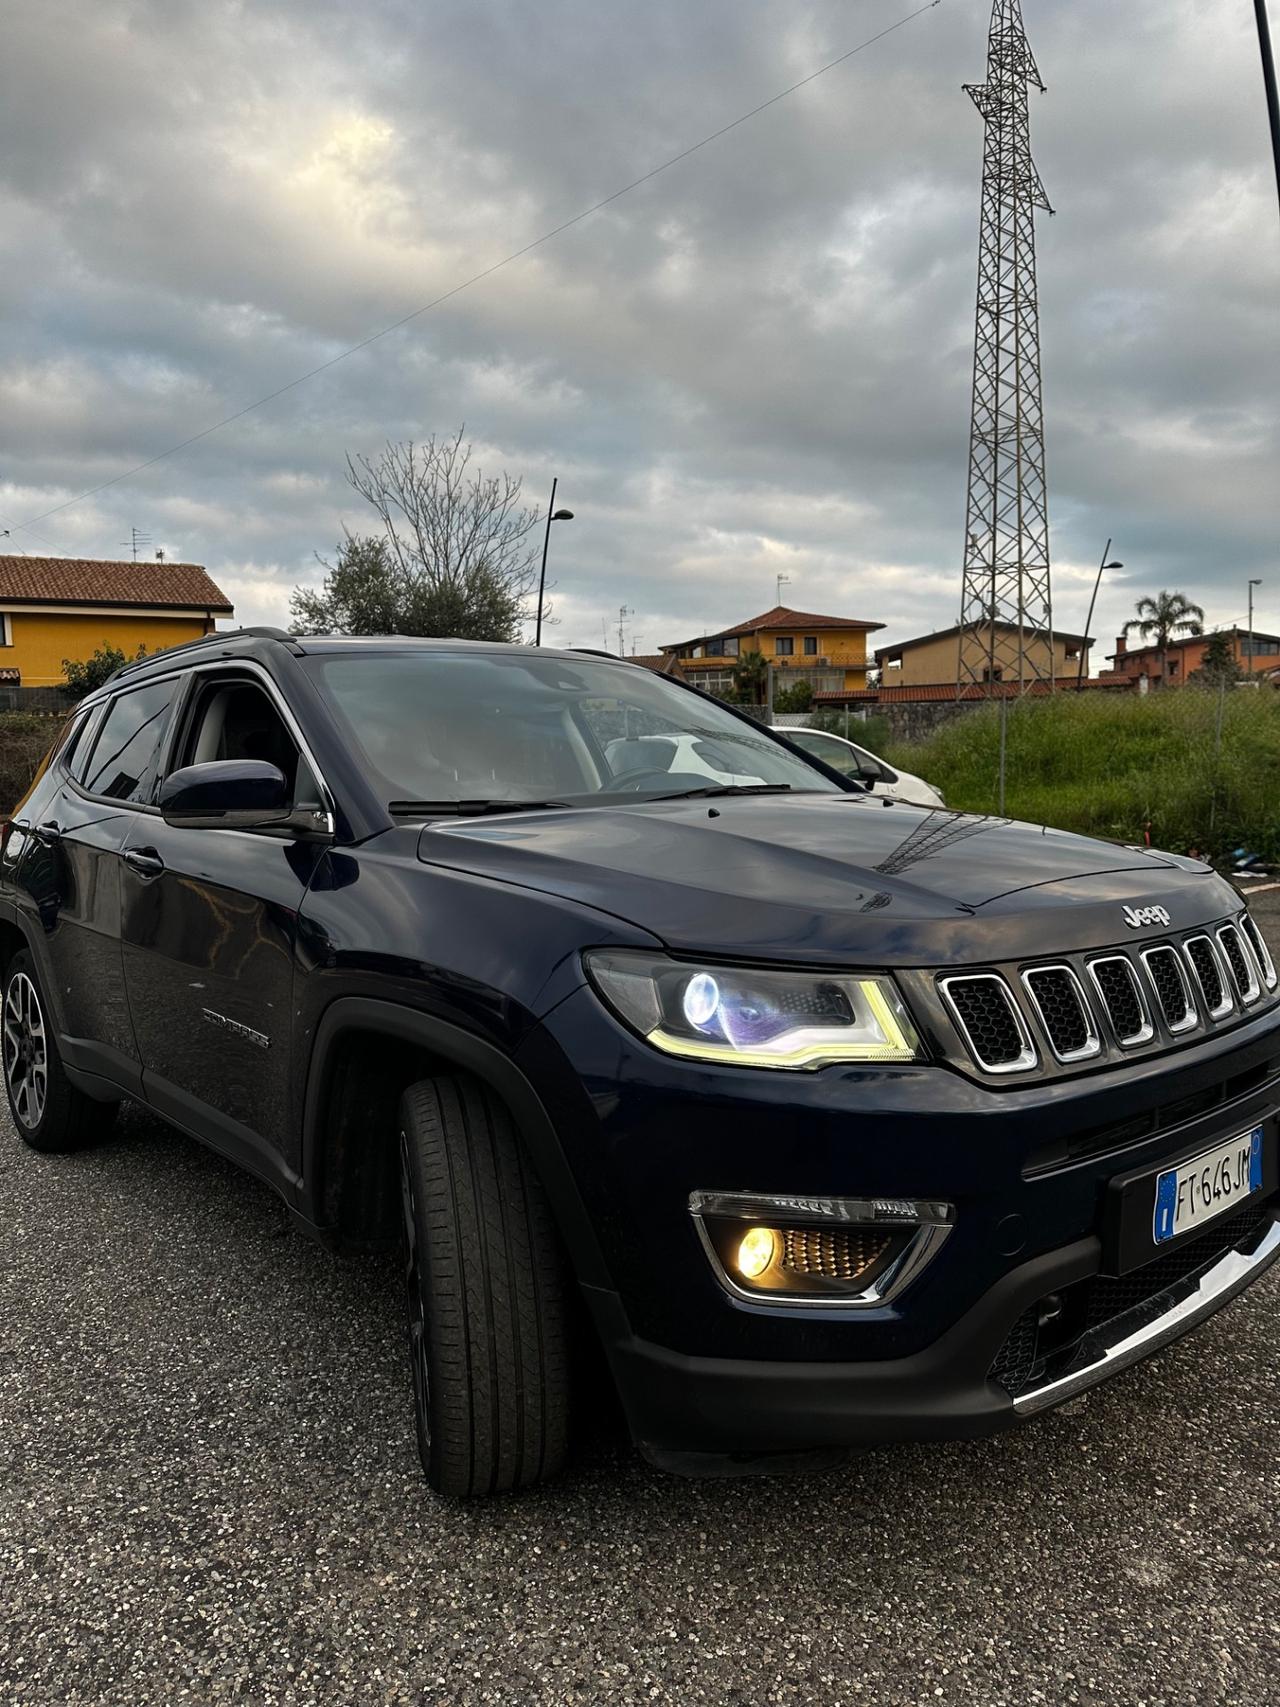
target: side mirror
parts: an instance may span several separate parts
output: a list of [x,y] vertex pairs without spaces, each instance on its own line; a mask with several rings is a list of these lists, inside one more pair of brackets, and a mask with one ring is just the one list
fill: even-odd
[[291,816],[288,782],[278,766],[258,760],[237,759],[206,762],[185,767],[170,774],[161,785],[159,804],[164,821],[174,827],[251,829],[279,825]]

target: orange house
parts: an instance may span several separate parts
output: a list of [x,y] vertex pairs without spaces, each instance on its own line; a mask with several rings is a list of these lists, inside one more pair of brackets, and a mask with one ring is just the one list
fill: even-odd
[[662,647],[663,658],[669,666],[673,660],[680,675],[693,684],[710,692],[724,692],[731,686],[737,659],[750,652],[759,652],[779,673],[779,686],[807,680],[815,692],[854,691],[866,688],[868,634],[883,628],[884,624],[849,618],[801,612],[781,606],[715,633]]
[[234,607],[201,565],[184,563],[109,561],[0,555],[0,680],[23,686],[58,686],[64,681],[63,660],[85,661],[101,646],[112,645],[132,660],[141,645],[149,654],[213,632],[217,618],[231,618]]
[[[1123,680],[1137,684],[1145,678],[1149,685],[1160,685],[1162,662],[1160,648],[1153,644],[1129,647],[1126,634],[1117,637],[1115,653],[1109,656],[1113,668],[1101,678],[1109,682]],[[1264,675],[1275,669],[1280,658],[1280,636],[1232,627],[1224,631],[1229,638],[1231,655],[1237,666],[1246,674]],[[1201,668],[1211,634],[1172,638],[1163,656],[1164,682],[1171,686],[1180,685]]]

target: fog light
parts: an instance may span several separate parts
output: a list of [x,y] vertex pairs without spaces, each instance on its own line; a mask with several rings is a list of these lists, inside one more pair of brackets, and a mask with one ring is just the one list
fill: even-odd
[[746,1279],[756,1279],[770,1267],[774,1260],[777,1247],[776,1235],[771,1229],[763,1227],[751,1227],[738,1244],[735,1261],[739,1271]]
[[930,1263],[951,1233],[956,1209],[944,1201],[890,1198],[866,1199],[699,1190],[690,1193],[689,1206],[703,1248],[721,1285],[738,1301],[778,1307],[876,1310],[892,1300]]

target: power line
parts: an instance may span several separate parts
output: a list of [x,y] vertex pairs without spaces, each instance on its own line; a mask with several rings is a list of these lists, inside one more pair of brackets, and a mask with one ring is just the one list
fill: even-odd
[[[34,538],[40,541],[55,551],[60,550],[55,544],[29,524],[17,523],[6,517],[0,515],[0,523],[8,523],[0,531],[0,537],[10,536],[10,529],[14,528],[32,533]],[[37,520],[42,518],[33,518]]]
[[929,0],[862,42],[686,148],[609,195],[397,320],[251,403],[125,471],[50,508],[18,526],[25,530],[37,523],[142,472],[197,443],[337,365],[517,261],[688,158],[939,5],[942,0]]

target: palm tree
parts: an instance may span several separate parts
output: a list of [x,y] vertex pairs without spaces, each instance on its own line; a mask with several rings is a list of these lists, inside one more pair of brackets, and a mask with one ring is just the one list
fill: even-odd
[[734,687],[740,702],[746,704],[763,705],[767,699],[768,664],[763,654],[758,651],[749,651],[742,654],[732,672]]
[[1143,596],[1135,605],[1137,616],[1125,624],[1124,633],[1126,638],[1131,630],[1137,629],[1148,643],[1153,639],[1160,653],[1160,682],[1163,687],[1167,680],[1167,652],[1171,640],[1179,633],[1195,636],[1203,633],[1204,611],[1179,591],[1161,591],[1155,597]]

